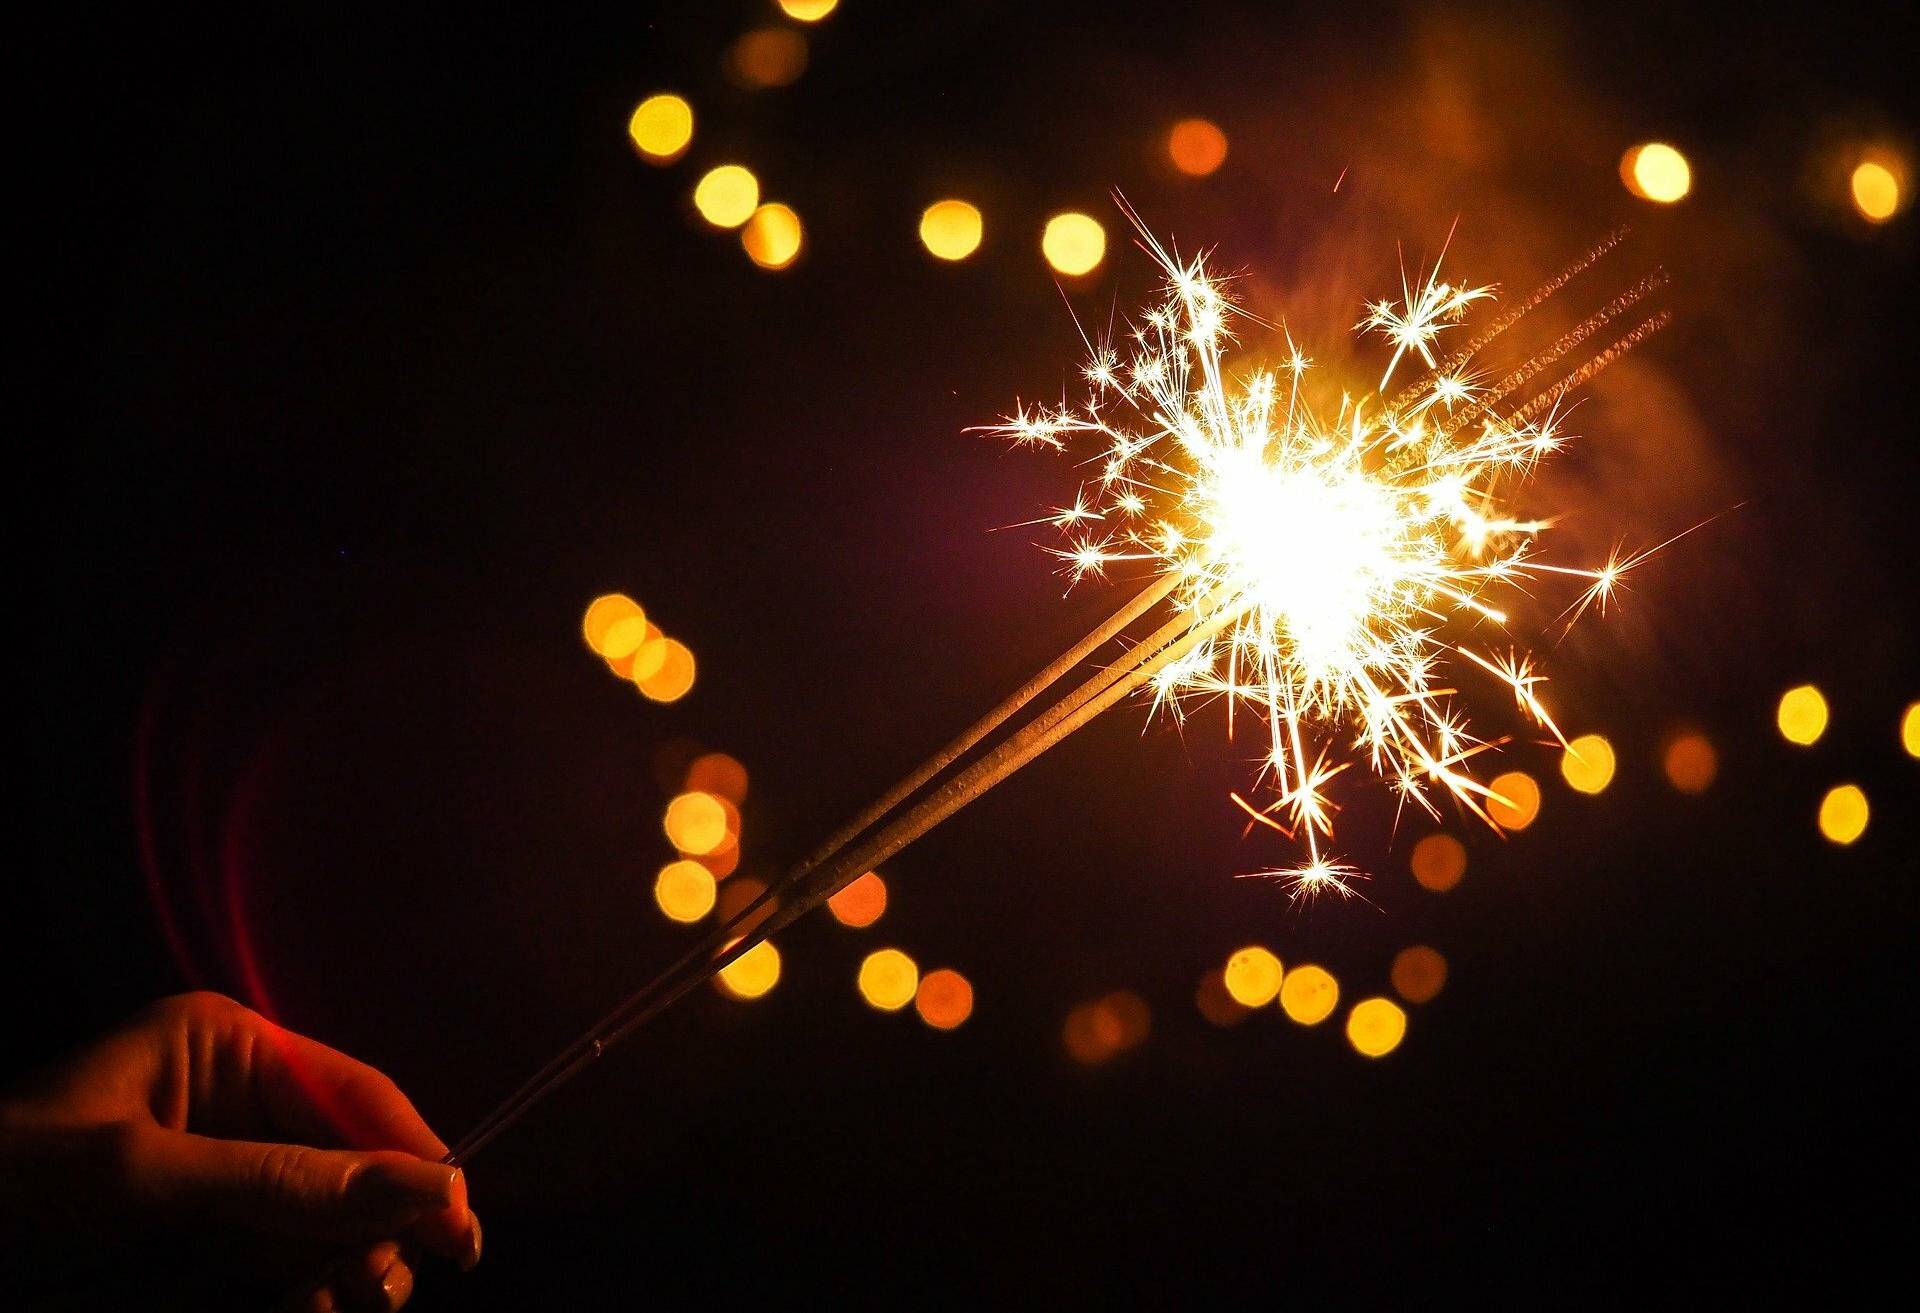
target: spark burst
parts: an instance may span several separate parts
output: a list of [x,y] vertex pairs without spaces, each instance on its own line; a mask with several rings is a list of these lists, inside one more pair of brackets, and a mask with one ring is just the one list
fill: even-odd
[[[1558,426],[1563,388],[1503,416],[1498,404],[1644,294],[1639,290],[1492,386],[1474,360],[1493,336],[1620,240],[1620,233],[1463,348],[1441,358],[1435,352],[1494,289],[1442,281],[1438,261],[1423,277],[1403,278],[1400,299],[1372,302],[1355,331],[1380,336],[1393,349],[1376,391],[1316,407],[1302,382],[1313,365],[1288,338],[1280,366],[1235,372],[1227,361],[1240,311],[1201,256],[1180,260],[1141,229],[1142,243],[1166,275],[1165,291],[1118,341],[1092,350],[1082,405],[1020,410],[986,429],[1019,444],[1063,450],[1098,444],[1088,463],[1098,468],[1069,506],[1046,518],[1065,538],[1055,552],[1075,582],[1132,561],[1176,576],[1175,603],[1201,622],[1227,617],[1218,635],[1158,672],[1148,686],[1153,703],[1177,716],[1208,699],[1256,719],[1266,740],[1255,804],[1232,795],[1253,819],[1304,843],[1303,861],[1258,873],[1285,880],[1297,893],[1348,892],[1355,870],[1328,851],[1335,824],[1328,782],[1361,758],[1401,796],[1437,817],[1436,798],[1449,796],[1497,830],[1486,804],[1496,795],[1469,770],[1470,760],[1500,743],[1476,737],[1454,700],[1469,680],[1505,688],[1523,715],[1566,743],[1537,691],[1544,678],[1524,650],[1496,651],[1486,638],[1507,626],[1499,595],[1543,576],[1584,581],[1565,618],[1605,604],[1638,556],[1586,570],[1535,559],[1547,522],[1517,515],[1509,496],[1565,438]],[[1429,372],[1389,397],[1394,372],[1412,356]]]

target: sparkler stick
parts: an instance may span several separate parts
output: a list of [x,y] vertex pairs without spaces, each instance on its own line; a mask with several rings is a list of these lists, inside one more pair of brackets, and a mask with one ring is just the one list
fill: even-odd
[[1663,310],[1652,316],[1570,373],[1555,387],[1538,395],[1505,417],[1508,424],[1521,425],[1530,423],[1559,403],[1568,392],[1582,386],[1668,324],[1671,318],[1670,312]]
[[1402,414],[1441,379],[1453,375],[1502,334],[1517,325],[1530,312],[1539,307],[1618,246],[1630,235],[1631,229],[1621,225],[1527,297],[1496,318],[1464,345],[1443,359],[1431,370],[1409,384],[1386,405],[1387,413],[1394,415]]
[[880,863],[1113,704],[1224,625],[1232,616],[1226,612],[1196,635],[1190,612],[1177,615],[1124,655],[1122,661],[1093,675],[916,809],[887,826],[855,853],[846,848],[1024,707],[1165,598],[1180,580],[1171,574],[1156,580],[836,833],[826,844],[592,1026],[490,1113],[451,1150],[445,1161],[462,1165],[534,1105],[562,1086],[612,1046],[680,997]]
[[1662,268],[1646,276],[1627,291],[1614,298],[1542,351],[1506,375],[1475,404],[1455,414],[1439,429],[1441,437],[1450,437],[1467,423],[1508,398],[1554,363],[1565,358],[1571,352],[1667,283],[1668,275]]
[[821,865],[861,835],[975,746],[1018,711],[1170,594],[1180,580],[1174,575],[1163,575],[938,752],[934,754],[825,842],[801,867],[802,871]]

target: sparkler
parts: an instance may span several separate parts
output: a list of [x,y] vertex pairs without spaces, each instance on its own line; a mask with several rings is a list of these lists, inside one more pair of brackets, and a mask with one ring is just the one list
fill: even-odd
[[[659,1012],[1123,699],[1144,690],[1154,706],[1180,717],[1210,699],[1257,721],[1265,741],[1258,804],[1233,797],[1256,820],[1305,842],[1304,861],[1272,872],[1301,891],[1347,891],[1354,871],[1324,847],[1334,833],[1327,784],[1351,763],[1333,756],[1340,737],[1402,796],[1433,814],[1445,794],[1493,826],[1485,805],[1496,797],[1467,767],[1498,741],[1477,738],[1454,703],[1453,671],[1503,687],[1523,712],[1565,743],[1535,691],[1543,678],[1521,650],[1498,654],[1478,635],[1506,624],[1500,594],[1548,576],[1582,581],[1565,620],[1606,602],[1641,555],[1590,569],[1554,564],[1535,555],[1547,521],[1519,517],[1510,491],[1566,439],[1559,429],[1564,394],[1665,325],[1660,311],[1615,336],[1666,277],[1651,274],[1521,365],[1496,378],[1479,363],[1483,350],[1622,241],[1618,232],[1450,354],[1437,354],[1493,290],[1442,280],[1438,265],[1367,308],[1358,328],[1392,348],[1378,387],[1324,410],[1310,401],[1309,361],[1291,342],[1279,367],[1236,370],[1225,356],[1245,316],[1201,257],[1180,261],[1129,214],[1166,279],[1163,293],[1123,341],[1095,348],[1084,372],[1090,393],[1081,406],[1021,411],[988,429],[1020,444],[1055,449],[1094,443],[1097,469],[1070,505],[1045,518],[1067,537],[1056,552],[1075,581],[1137,563],[1152,575],[1139,593],[550,1061],[457,1145],[446,1160],[461,1165],[518,1118]],[[1172,614],[1038,712],[1030,705],[1164,604]],[[1554,385],[1540,386],[1554,368],[1604,335],[1613,339]],[[1398,368],[1415,358],[1426,368],[1420,377],[1384,398]]]
[[[1498,744],[1476,736],[1455,702],[1455,672],[1503,684],[1529,718],[1566,744],[1535,690],[1543,678],[1525,654],[1492,655],[1478,635],[1508,623],[1499,595],[1549,575],[1585,581],[1565,619],[1605,604],[1638,557],[1589,569],[1550,563],[1536,554],[1548,521],[1518,516],[1508,494],[1563,442],[1560,403],[1571,381],[1534,396],[1530,388],[1544,373],[1620,321],[1667,281],[1663,270],[1646,276],[1523,364],[1494,379],[1477,361],[1483,348],[1623,240],[1618,232],[1468,345],[1443,359],[1435,352],[1494,291],[1442,279],[1441,262],[1367,309],[1357,328],[1392,348],[1376,391],[1317,408],[1304,381],[1312,365],[1288,337],[1284,361],[1236,373],[1226,357],[1242,315],[1202,255],[1182,261],[1134,222],[1166,280],[1163,294],[1120,341],[1097,346],[1083,372],[1089,393],[1080,406],[1020,411],[987,430],[1019,444],[1060,450],[1091,445],[1097,472],[1050,521],[1066,539],[1054,552],[1075,582],[1136,561],[1176,580],[1172,603],[1200,625],[1232,608],[1232,620],[1151,678],[1153,703],[1175,715],[1213,698],[1256,720],[1267,739],[1259,776],[1267,801],[1257,807],[1234,795],[1254,819],[1305,843],[1304,860],[1270,874],[1301,892],[1349,892],[1353,870],[1325,849],[1334,828],[1327,784],[1352,764],[1333,755],[1341,736],[1404,800],[1437,816],[1436,796],[1449,796],[1493,827],[1485,804],[1496,796],[1468,770],[1468,761]],[[1580,382],[1665,324],[1664,313],[1643,322],[1581,367]],[[1428,367],[1420,379],[1386,399],[1395,372],[1411,358]]]

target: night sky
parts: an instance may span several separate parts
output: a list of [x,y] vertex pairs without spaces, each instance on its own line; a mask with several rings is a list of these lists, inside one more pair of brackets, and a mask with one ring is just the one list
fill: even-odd
[[[1570,732],[1604,732],[1620,761],[1604,793],[1577,795],[1533,730],[1504,754],[1543,785],[1540,818],[1505,840],[1459,817],[1404,820],[1363,769],[1341,778],[1340,851],[1372,874],[1357,899],[1294,903],[1271,882],[1231,878],[1290,858],[1229,803],[1254,751],[1209,707],[1177,727],[1130,705],[1108,715],[887,866],[888,912],[862,932],[815,916],[781,936],[781,982],[753,1003],[702,990],[492,1146],[470,1169],[488,1255],[474,1275],[424,1274],[422,1309],[1201,1301],[1205,1294],[1397,1307],[1419,1300],[1709,1299],[1801,1281],[1830,1298],[1898,1268],[1913,1231],[1916,782],[1898,725],[1920,688],[1915,636],[1913,52],[1873,10],[1735,27],[1678,6],[1550,7],[839,5],[792,86],[751,91],[728,78],[728,47],[750,28],[791,25],[766,1],[625,7],[616,18],[396,14],[78,16],[33,43],[47,88],[31,132],[56,167],[26,195],[46,235],[20,249],[49,368],[21,384],[47,415],[19,433],[33,666],[21,681],[33,849],[0,926],[29,983],[9,1013],[5,1071],[24,1070],[164,992],[215,987],[389,1071],[449,1141],[691,938],[653,906],[653,872],[674,856],[659,823],[691,744],[734,755],[750,772],[737,877],[771,876],[1120,602],[1126,579],[1067,588],[1033,518],[1073,495],[1075,467],[965,430],[1076,386],[1081,339],[1152,292],[1111,193],[1184,248],[1214,247],[1249,307],[1341,367],[1362,302],[1435,253],[1517,294],[1624,221],[1631,274],[1664,264],[1674,325],[1590,390],[1537,494],[1575,557],[1646,546],[1712,518],[1638,571],[1619,605],[1546,653],[1550,698]],[[1195,982],[1249,942],[1340,978],[1342,1011],[1310,1029],[1269,1008],[1222,1029],[1195,1010]],[[649,703],[580,644],[585,604],[617,589],[696,654],[697,684],[672,705]],[[693,183],[718,162],[745,163],[806,225],[800,259],[768,272],[693,211]],[[976,1009],[950,1034],[866,1007],[852,984],[863,954],[887,945],[968,976]],[[1437,947],[1450,977],[1386,1058],[1355,1054],[1339,1022],[1411,944]],[[1148,1037],[1094,1066],[1062,1046],[1068,1012],[1119,989],[1146,1001]],[[684,160],[650,166],[625,135],[633,105],[664,89],[693,102],[697,134]],[[1045,218],[1074,208],[1106,225],[1106,261],[1088,278],[1056,279],[1038,249]],[[1621,152],[1652,139],[1686,151],[1692,194],[1659,207],[1621,186]],[[934,261],[914,235],[921,210],[948,195],[980,206],[987,240],[967,261]],[[1908,207],[1876,227],[1853,210],[1846,175],[1867,149],[1904,163]],[[1165,162],[1166,129],[1188,115],[1217,122],[1231,146],[1218,173],[1186,179]],[[1466,878],[1446,895],[1414,883],[1408,850],[1437,827],[1467,842]],[[1714,743],[1720,774],[1698,797],[1668,784],[1660,754],[1684,730]],[[1774,726],[1781,692],[1811,681],[1832,707],[1818,743],[1793,747]],[[1821,795],[1849,780],[1872,802],[1865,835],[1842,848],[1815,826]]]

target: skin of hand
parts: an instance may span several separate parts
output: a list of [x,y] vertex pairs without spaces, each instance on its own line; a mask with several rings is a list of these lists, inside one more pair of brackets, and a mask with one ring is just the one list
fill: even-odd
[[392,1080],[375,1069],[274,1023],[221,994],[200,992],[163,999],[102,1038],[38,1073],[0,1100],[0,1236],[61,1240],[91,1235],[232,1233],[307,1259],[310,1279],[316,1255],[345,1255],[319,1281],[300,1288],[291,1307],[317,1312],[400,1308],[413,1292],[411,1254],[434,1253],[469,1269],[478,1261],[482,1237],[461,1172],[439,1161],[447,1151]]

